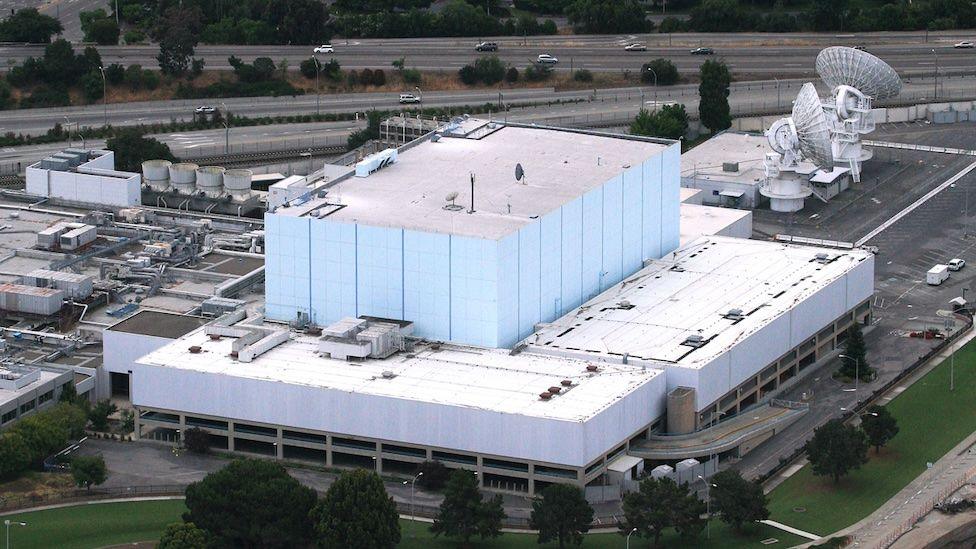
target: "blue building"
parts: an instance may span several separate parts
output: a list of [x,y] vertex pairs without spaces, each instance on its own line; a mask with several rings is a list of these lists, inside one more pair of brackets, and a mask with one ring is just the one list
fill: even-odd
[[[301,313],[322,326],[344,317],[370,316],[413,321],[415,336],[492,347],[510,347],[533,332],[537,324],[554,320],[640,269],[645,259],[657,259],[677,248],[679,241],[679,143],[594,132],[496,123],[470,118],[434,139],[416,142],[390,154],[364,160],[353,175],[323,184],[313,198],[297,200],[266,215],[266,317],[287,322]],[[516,165],[522,165],[523,178],[515,180]]]

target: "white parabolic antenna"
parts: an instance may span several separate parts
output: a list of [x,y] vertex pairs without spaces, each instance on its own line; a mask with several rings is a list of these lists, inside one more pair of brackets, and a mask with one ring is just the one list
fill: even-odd
[[759,191],[770,200],[770,208],[775,211],[791,212],[801,210],[805,199],[813,192],[807,185],[806,176],[798,171],[800,159],[804,159],[822,169],[833,169],[833,159],[829,131],[830,125],[813,83],[805,83],[793,105],[792,116],[775,121],[766,133],[767,140],[774,152],[765,154],[764,165],[767,180]]
[[837,46],[823,49],[816,59],[815,68],[822,79],[831,89],[832,98],[822,104],[828,113],[833,156],[836,162],[850,168],[854,182],[860,181],[861,164],[872,157],[872,153],[861,146],[861,137],[874,131],[875,125],[872,110],[872,100],[889,98],[898,94],[902,86],[901,79],[891,66],[872,54],[849,47]]

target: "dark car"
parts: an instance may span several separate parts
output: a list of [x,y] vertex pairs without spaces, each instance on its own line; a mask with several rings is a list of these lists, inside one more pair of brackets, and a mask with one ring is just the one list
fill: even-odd
[[712,48],[704,47],[699,47],[689,51],[693,55],[710,55],[714,54],[714,50]]
[[476,51],[498,51],[498,44],[493,42],[481,42],[475,46]]

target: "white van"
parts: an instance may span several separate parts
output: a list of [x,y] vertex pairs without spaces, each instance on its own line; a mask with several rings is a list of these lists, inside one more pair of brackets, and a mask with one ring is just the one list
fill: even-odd
[[926,282],[930,285],[939,285],[949,278],[949,269],[948,265],[942,264],[937,264],[928,271],[926,275]]

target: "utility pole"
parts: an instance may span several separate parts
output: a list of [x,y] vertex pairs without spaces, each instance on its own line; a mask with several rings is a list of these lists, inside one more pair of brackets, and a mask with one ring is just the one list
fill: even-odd
[[319,61],[317,56],[313,56],[316,66],[316,115],[319,116],[320,114],[320,87],[319,80],[321,65]]
[[939,63],[938,54],[937,50],[933,48],[932,50],[931,50],[935,57],[935,64],[934,87],[934,98],[937,99],[938,97],[938,89],[939,67]]
[[221,106],[223,110],[222,122],[224,126],[225,130],[225,155],[230,153],[229,152],[229,113],[226,106],[224,102],[221,102]]
[[105,69],[102,65],[99,68],[102,77],[103,83],[103,125],[108,127],[107,118],[107,91]]

